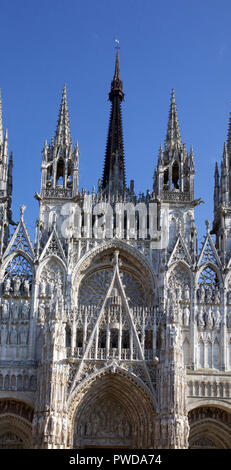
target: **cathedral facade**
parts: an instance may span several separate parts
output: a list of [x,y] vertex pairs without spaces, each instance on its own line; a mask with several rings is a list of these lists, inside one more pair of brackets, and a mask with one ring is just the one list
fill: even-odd
[[111,110],[105,157],[103,176],[91,193],[79,189],[79,147],[71,142],[66,86],[63,91],[55,136],[44,144],[41,168],[41,190],[35,195],[39,208],[34,244],[30,240],[24,219],[25,206],[21,207],[19,223],[13,222],[11,207],[13,158],[9,155],[7,131],[3,132],[2,105],[0,101],[0,367],[0,448],[70,449],[75,448],[183,449],[192,448],[231,448],[231,118],[220,171],[215,167],[214,202],[214,219],[212,227],[206,220],[206,232],[201,249],[197,245],[197,231],[194,219],[194,208],[202,202],[194,197],[194,180],[195,174],[193,149],[187,150],[180,137],[174,89],[171,96],[166,138],[160,149],[153,180],[153,188],[145,194],[135,194],[133,180],[126,186],[121,109],[124,96],[117,51],[114,75],[109,96]]

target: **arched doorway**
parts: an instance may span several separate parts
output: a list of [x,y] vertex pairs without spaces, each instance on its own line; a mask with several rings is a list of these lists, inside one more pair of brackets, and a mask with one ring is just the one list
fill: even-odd
[[102,448],[152,448],[154,445],[154,434],[153,429],[154,425],[155,415],[153,404],[148,398],[144,391],[137,387],[137,385],[126,377],[117,373],[107,373],[106,375],[97,377],[91,384],[81,400],[78,404],[72,420],[72,444],[74,448],[87,448],[91,447]]
[[190,428],[189,441],[189,448],[194,449],[227,449],[231,448],[231,414],[225,410],[214,406],[201,406],[190,411],[188,416]]
[[32,430],[33,408],[25,403],[16,400],[10,399],[4,399],[0,401],[0,449],[27,449],[32,447]]

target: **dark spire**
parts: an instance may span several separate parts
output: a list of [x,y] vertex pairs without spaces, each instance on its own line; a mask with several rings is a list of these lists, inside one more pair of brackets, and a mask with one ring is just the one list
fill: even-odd
[[111,83],[111,90],[109,94],[109,99],[112,103],[107,142],[103,176],[102,187],[103,191],[123,194],[125,190],[125,179],[124,156],[122,129],[121,102],[124,100],[124,94],[122,90],[123,86],[120,76],[119,59],[118,49],[116,55],[115,71],[113,79]]

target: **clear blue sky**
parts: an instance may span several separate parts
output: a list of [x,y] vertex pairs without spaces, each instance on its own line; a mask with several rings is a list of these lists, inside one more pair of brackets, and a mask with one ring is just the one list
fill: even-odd
[[166,132],[171,89],[175,88],[181,135],[188,149],[193,145],[196,165],[195,195],[207,203],[196,208],[196,219],[200,235],[204,232],[204,219],[212,220],[213,202],[213,177],[215,160],[220,161],[227,134],[231,95],[231,35],[230,30],[231,0],[174,0],[115,0],[0,0],[1,23],[0,32],[0,86],[2,90],[4,126],[9,129],[9,147],[14,156],[13,205],[14,219],[18,221],[20,205],[25,204],[27,208],[25,217],[30,233],[34,233],[33,227],[38,211],[38,203],[34,199],[34,193],[40,191],[40,175],[41,151],[45,139],[50,140],[55,131],[63,84],[67,85],[72,138],[79,141],[80,153],[80,186],[90,190],[97,182],[102,173],[110,108],[108,97],[115,61],[114,38],[120,39],[120,63],[125,95],[123,106],[123,123],[127,181],[135,178],[135,188],[137,192],[152,188],[152,178],[160,144],[164,142]]

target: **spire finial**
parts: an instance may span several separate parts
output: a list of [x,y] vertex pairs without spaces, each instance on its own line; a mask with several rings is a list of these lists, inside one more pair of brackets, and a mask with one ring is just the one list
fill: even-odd
[[231,113],[230,111],[229,122],[228,132],[227,143],[227,149],[230,156],[231,158]]
[[55,139],[56,143],[69,145],[71,141],[70,134],[69,114],[68,114],[67,93],[66,83],[64,85],[62,96],[62,99],[60,107],[58,121],[56,131],[56,135]]
[[2,104],[1,89],[0,90],[0,146],[3,142],[3,127],[2,112]]
[[173,87],[172,89],[170,106],[169,115],[167,133],[165,143],[165,148],[168,149],[172,147],[177,146],[178,148],[181,147],[181,140],[178,121],[176,103],[175,95],[175,91]]

